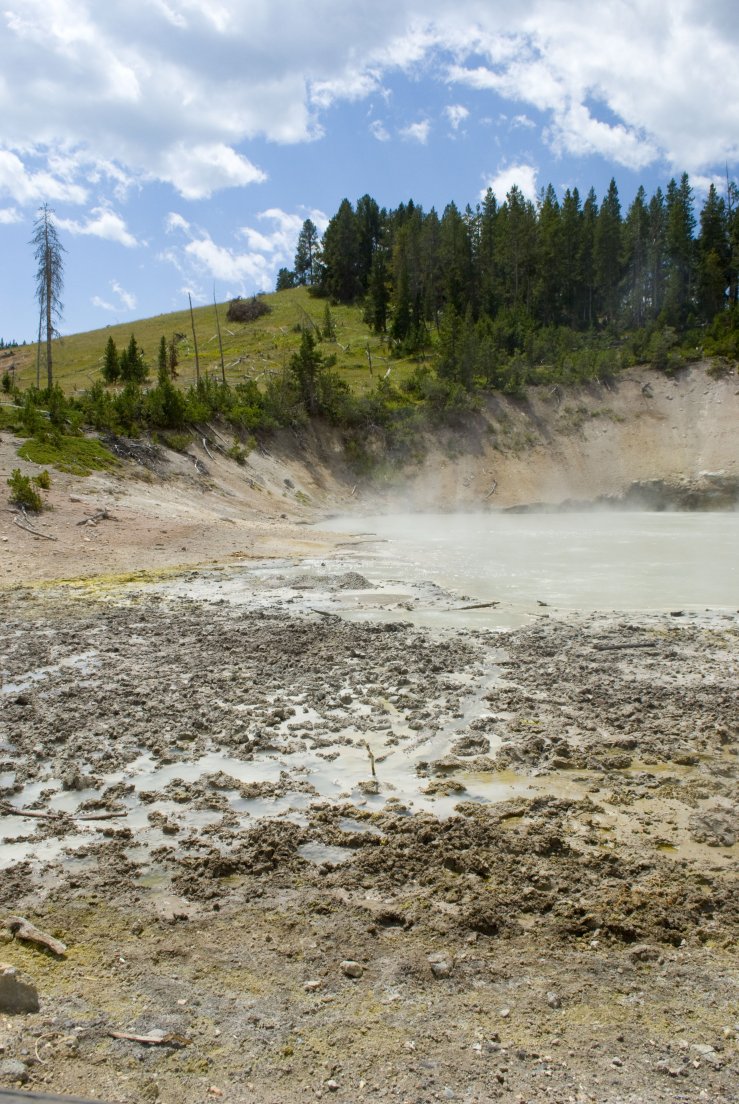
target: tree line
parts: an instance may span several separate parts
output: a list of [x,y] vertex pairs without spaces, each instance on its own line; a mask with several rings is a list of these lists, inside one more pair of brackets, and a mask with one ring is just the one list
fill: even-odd
[[712,183],[698,214],[688,174],[649,195],[642,186],[624,213],[615,179],[599,203],[593,187],[583,200],[577,188],[568,189],[560,202],[551,183],[533,204],[515,184],[500,205],[491,189],[474,209],[449,203],[441,215],[410,201],[388,211],[367,194],[354,205],[344,198],[320,240],[313,221],[306,219],[299,237],[293,270],[281,269],[276,289],[306,283],[314,293],[342,303],[363,301],[366,321],[375,332],[385,334],[402,352],[411,353],[429,345],[430,334],[484,324],[492,347],[509,356],[522,351],[536,328],[564,327],[580,333],[609,330],[614,334],[654,327],[671,328],[678,334],[705,326],[736,306],[739,293],[739,188],[728,180],[725,197]]

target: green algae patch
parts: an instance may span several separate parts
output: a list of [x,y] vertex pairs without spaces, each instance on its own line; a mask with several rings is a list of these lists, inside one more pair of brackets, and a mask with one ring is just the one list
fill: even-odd
[[60,435],[44,439],[30,438],[18,449],[18,455],[23,459],[41,465],[51,465],[63,472],[82,477],[90,475],[94,471],[107,471],[118,465],[118,459],[98,439],[66,435]]

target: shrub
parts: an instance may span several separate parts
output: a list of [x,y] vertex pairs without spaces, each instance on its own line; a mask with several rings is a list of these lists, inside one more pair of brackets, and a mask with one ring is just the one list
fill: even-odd
[[[50,479],[47,471],[34,479],[21,473],[20,469],[16,468],[12,472],[7,482],[11,489],[10,502],[22,508],[38,514],[43,508],[43,502],[37,487],[46,483],[50,486]],[[38,482],[44,478],[44,483]]]
[[227,320],[233,322],[241,322],[246,323],[255,321],[259,318],[272,312],[272,307],[260,297],[254,296],[247,299],[238,298],[231,301],[227,311]]

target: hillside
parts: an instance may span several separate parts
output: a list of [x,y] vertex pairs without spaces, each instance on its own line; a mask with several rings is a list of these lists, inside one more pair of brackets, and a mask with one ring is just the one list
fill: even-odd
[[[300,344],[301,328],[322,327],[327,301],[311,297],[304,286],[260,297],[272,311],[251,323],[234,323],[227,320],[228,303],[195,307],[193,313],[201,373],[222,377],[217,328],[220,322],[226,380],[232,384],[246,378],[260,381],[281,370]],[[190,313],[187,309],[68,336],[54,342],[54,376],[68,394],[86,388],[99,379],[106,343],[111,336],[119,349],[126,347],[132,333],[145,354],[152,375],[156,375],[157,352],[161,337],[177,339],[179,386],[195,383],[195,358]],[[336,356],[338,369],[354,390],[371,387],[377,374],[387,371],[387,351],[384,340],[370,332],[362,319],[362,308],[357,306],[333,305],[329,306],[337,340],[326,343],[326,352]],[[37,345],[33,344],[0,351],[0,373],[8,371],[20,387],[27,387],[36,382]],[[393,359],[393,378],[403,378],[410,369],[410,360]],[[42,387],[45,382],[42,350]]]

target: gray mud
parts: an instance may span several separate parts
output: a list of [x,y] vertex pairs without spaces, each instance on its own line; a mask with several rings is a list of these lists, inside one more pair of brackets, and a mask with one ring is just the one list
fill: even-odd
[[[16,589],[0,595],[4,644],[0,672],[0,917],[22,914],[69,945],[63,960],[7,935],[0,955],[39,988],[41,1012],[0,1018],[0,1084],[19,1078],[26,1088],[70,1092],[112,1101],[295,1101],[307,1098],[496,1101],[729,1101],[737,1085],[737,991],[731,973],[739,916],[735,874],[739,835],[736,799],[738,622],[730,615],[540,618],[525,630],[427,632],[399,620],[349,622],[328,612],[335,591],[370,589],[360,574],[286,573],[283,598],[216,602],[178,597],[176,588]],[[169,1044],[151,1045],[110,1037],[109,1031],[168,1034]]]

